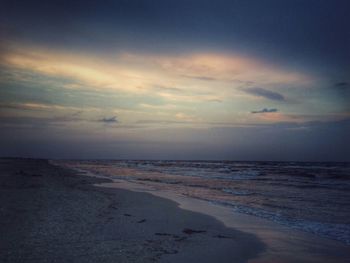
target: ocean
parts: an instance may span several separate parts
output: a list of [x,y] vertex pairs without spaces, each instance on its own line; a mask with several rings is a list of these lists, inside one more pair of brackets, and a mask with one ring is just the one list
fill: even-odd
[[70,161],[69,165],[79,169],[113,178],[131,181],[151,186],[155,189],[172,191],[182,195],[197,198],[232,208],[232,211],[251,215],[267,219],[286,226],[350,244],[350,163],[306,162],[248,162],[226,161],[158,161],[126,160],[90,160],[88,161]]

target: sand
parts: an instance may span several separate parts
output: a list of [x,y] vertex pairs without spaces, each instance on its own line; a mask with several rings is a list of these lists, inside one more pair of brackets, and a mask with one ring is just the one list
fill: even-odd
[[107,179],[84,176],[73,171],[52,165],[46,160],[16,159],[0,159],[0,201],[1,205],[0,222],[0,262],[247,262],[257,258],[265,251],[266,246],[256,235],[228,227],[215,218],[204,214],[182,209],[176,202],[149,194],[120,189],[114,189],[94,186],[94,184],[109,183]]

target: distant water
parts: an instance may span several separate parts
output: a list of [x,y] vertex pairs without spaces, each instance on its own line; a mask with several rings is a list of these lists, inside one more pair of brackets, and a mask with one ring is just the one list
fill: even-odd
[[97,173],[122,179],[131,180],[146,184],[150,184],[158,189],[165,189],[189,196],[202,199],[232,207],[233,211],[252,215],[268,219],[287,226],[344,242],[350,245],[350,163],[323,163],[277,162],[251,162],[167,161],[102,161],[85,161],[73,162],[75,166]]

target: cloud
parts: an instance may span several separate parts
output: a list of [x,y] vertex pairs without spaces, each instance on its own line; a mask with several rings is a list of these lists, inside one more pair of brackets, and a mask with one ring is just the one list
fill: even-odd
[[210,82],[222,81],[226,81],[230,82],[235,81],[238,77],[242,82],[254,81],[258,80],[259,82],[268,83],[288,83],[303,82],[310,79],[310,77],[300,73],[277,69],[266,61],[263,61],[253,57],[244,56],[237,53],[225,53],[200,52],[198,53],[185,54],[176,56],[148,56],[148,61],[154,61],[154,63],[161,67],[164,72],[170,74],[179,76],[185,78]]
[[220,99],[212,98],[214,99],[209,99],[206,101],[211,102],[221,103],[224,101]]
[[3,54],[2,64],[7,67],[27,70],[49,76],[67,78],[94,88],[109,88],[127,91],[140,92],[136,87],[154,88],[147,84],[152,82],[157,83],[160,89],[167,89],[174,92],[180,91],[175,88],[168,89],[168,83],[177,83],[182,82],[191,83],[196,80],[209,82],[224,81],[234,81],[237,77],[244,82],[258,81],[263,84],[272,83],[299,83],[310,79],[310,77],[298,72],[292,72],[275,68],[266,61],[262,61],[257,58],[233,54],[203,52],[178,55],[164,55],[132,53],[119,53],[108,59],[100,59],[96,53],[73,53],[58,49],[48,49],[37,46],[23,46],[17,44]]
[[117,117],[115,116],[111,116],[113,117],[106,117],[99,120],[99,122],[102,122],[107,124],[118,123]]
[[[16,44],[4,54],[2,63],[5,69],[19,71],[18,76],[14,76],[14,81],[18,81],[25,74],[37,74],[37,77],[25,81],[33,85],[33,80],[42,85],[42,78],[48,79],[48,84],[56,83],[64,88],[71,90],[87,90],[109,92],[117,92],[123,95],[142,96],[146,95],[156,97],[169,104],[199,103],[206,102],[220,102],[225,99],[238,98],[241,94],[232,92],[232,86],[236,88],[254,83],[258,86],[265,87],[276,84],[285,85],[297,85],[311,80],[310,76],[295,72],[278,69],[268,63],[257,58],[230,53],[201,52],[185,53],[177,55],[169,54],[149,54],[117,52],[109,58],[101,57],[97,53],[71,52],[60,49],[55,49],[38,46],[23,46]],[[246,92],[259,96],[267,97],[274,100],[285,100],[281,94],[254,88],[248,89]]]
[[194,121],[196,119],[195,116],[187,114],[182,112],[179,112],[175,114],[175,118],[179,120],[186,121]]
[[16,128],[20,128],[35,129],[43,127],[66,127],[65,124],[79,123],[79,126],[83,122],[90,122],[91,120],[81,117],[81,112],[75,112],[70,114],[55,116],[46,116],[42,117],[32,116],[0,116],[0,124],[1,128],[10,127]]
[[334,84],[334,86],[337,90],[342,91],[344,91],[350,89],[350,83],[348,82],[342,81],[344,82],[338,82]]
[[154,88],[157,91],[175,93],[179,93],[183,91],[182,89],[174,87],[168,87],[159,85],[155,85]]
[[149,119],[151,120],[139,120],[134,123],[139,124],[187,124],[189,123],[188,121],[184,121],[178,120],[180,121],[174,120],[153,120]]
[[349,83],[347,82],[339,82],[335,83],[336,88],[337,87],[340,87],[349,86]]
[[27,102],[23,103],[0,103],[0,109],[6,109],[25,110],[37,111],[52,110],[75,110],[79,112],[80,108],[71,106],[67,106],[55,104],[48,104],[32,102]]
[[150,109],[156,109],[160,110],[158,109],[165,110],[172,110],[177,108],[177,105],[173,104],[161,104],[157,105],[145,103],[142,103],[138,105],[141,106],[139,107]]
[[270,108],[272,109],[265,108],[264,109],[256,111],[251,111],[252,114],[268,113],[273,113],[279,111],[275,108]]
[[183,74],[185,75],[180,75],[183,77],[197,80],[206,81],[213,81],[217,80],[217,79],[213,77],[203,76],[197,76],[187,75]]
[[285,99],[283,95],[277,92],[272,91],[262,88],[256,87],[252,87],[254,88],[247,88],[243,89],[243,91],[252,95],[260,97],[263,97],[267,99],[279,101],[285,101]]

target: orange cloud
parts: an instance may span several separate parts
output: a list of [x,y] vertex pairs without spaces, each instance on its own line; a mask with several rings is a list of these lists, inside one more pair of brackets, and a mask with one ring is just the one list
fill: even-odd
[[[300,73],[277,69],[267,63],[251,58],[229,54],[200,53],[178,56],[131,54],[118,54],[104,60],[90,54],[72,54],[67,52],[47,50],[36,48],[17,48],[3,55],[3,63],[8,66],[32,71],[50,76],[70,78],[83,85],[100,89],[107,88],[131,92],[141,92],[153,89],[154,85],[181,87],[189,92],[198,93],[198,91],[213,91],[217,94],[223,93],[227,94],[227,89],[232,91],[232,87],[246,83],[253,82],[259,85],[264,85],[276,83],[297,83],[310,81],[310,77]],[[140,91],[139,87],[144,87]]]
[[[65,89],[92,89],[97,92],[107,90],[120,92],[129,96],[144,95],[162,102],[162,106],[156,107],[152,100],[139,103],[139,107],[147,110],[140,111],[140,108],[135,108],[123,113],[128,114],[129,120],[135,120],[151,113],[161,115],[174,114],[174,110],[181,113],[186,112],[187,116],[179,114],[175,117],[179,119],[194,119],[188,113],[200,109],[197,114],[203,119],[223,119],[223,121],[234,121],[238,118],[242,108],[247,108],[245,104],[253,103],[251,99],[252,95],[242,92],[242,87],[248,83],[260,86],[269,86],[273,90],[273,84],[302,84],[309,81],[313,81],[312,77],[301,73],[275,68],[268,63],[255,58],[232,54],[206,52],[178,55],[165,55],[120,53],[101,58],[95,54],[71,53],[58,50],[51,50],[34,47],[15,47],[2,55],[1,63],[4,67],[21,69],[17,72],[29,71],[49,77],[62,78],[72,80],[62,85]],[[247,117],[247,120],[273,122],[290,120],[290,118],[280,113]],[[207,116],[205,109],[209,103],[214,110],[211,115]],[[27,105],[28,108],[47,109],[45,105]],[[230,106],[226,106],[225,102],[230,102]],[[37,81],[46,81],[42,78]],[[60,110],[57,106],[54,110]],[[20,78],[20,75],[14,76]]]

